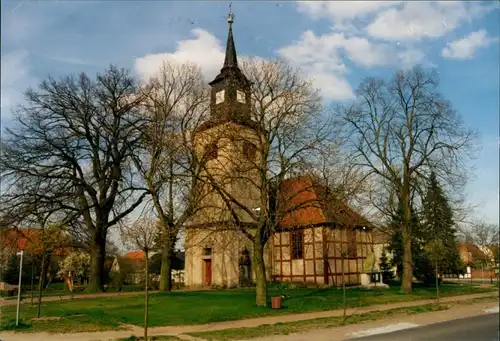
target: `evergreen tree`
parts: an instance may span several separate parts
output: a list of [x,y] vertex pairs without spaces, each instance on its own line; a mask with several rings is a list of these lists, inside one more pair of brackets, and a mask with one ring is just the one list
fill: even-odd
[[392,269],[393,267],[387,256],[387,255],[385,247],[382,252],[379,264],[380,269],[382,274],[383,282],[387,282],[394,279],[394,274]]
[[[400,228],[402,221],[402,213],[401,209],[398,209],[391,218],[390,227],[393,232],[391,241],[387,249],[388,251],[392,252],[392,266],[396,266],[398,278],[402,279],[403,261],[403,242]],[[414,261],[422,258],[418,255],[422,252],[422,244],[421,227],[419,221],[419,216],[415,209],[412,206],[412,220],[410,226],[413,235],[412,242],[412,250],[413,270],[414,276],[418,278],[420,277],[417,269],[422,267]]]
[[[411,226],[412,236],[412,249],[413,275],[419,280],[427,284],[436,282],[436,273],[461,273],[464,269],[457,248],[457,243],[455,235],[456,231],[454,227],[453,213],[447,199],[434,174],[431,174],[427,190],[423,202],[423,211],[421,215],[413,209]],[[393,216],[390,224],[394,232],[388,249],[393,253],[392,264],[397,267],[398,275],[401,279],[403,249],[401,233],[397,228],[401,222],[401,213],[399,209]]]
[[428,186],[425,197],[423,201],[423,216],[424,224],[423,228],[427,238],[425,250],[432,258],[432,262],[435,273],[459,273],[462,268],[460,257],[457,249],[457,245],[455,223],[453,217],[453,212],[450,206],[447,198],[443,190],[439,184],[435,174],[431,173]]
[[[429,234],[422,222],[422,215],[412,206],[412,220],[410,225],[412,236],[412,254],[413,276],[418,280],[427,284],[432,284],[435,280],[435,271],[432,262],[431,254],[428,252]],[[392,265],[396,266],[398,277],[401,278],[403,266],[403,245],[401,232],[398,228],[401,223],[401,211],[397,211],[393,216],[390,224],[393,231],[392,239],[388,248],[393,254]]]

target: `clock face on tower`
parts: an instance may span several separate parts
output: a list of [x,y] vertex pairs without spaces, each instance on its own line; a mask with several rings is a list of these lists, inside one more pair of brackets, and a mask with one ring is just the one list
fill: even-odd
[[245,102],[245,93],[243,91],[237,90],[237,101],[244,104]]
[[225,91],[223,90],[222,90],[216,93],[216,104],[218,104],[224,102]]

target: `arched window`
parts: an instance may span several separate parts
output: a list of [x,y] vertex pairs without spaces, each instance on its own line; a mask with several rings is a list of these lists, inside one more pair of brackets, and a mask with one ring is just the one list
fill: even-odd
[[252,161],[255,160],[257,149],[254,144],[250,143],[252,142],[244,141],[243,148],[243,154],[247,159]]

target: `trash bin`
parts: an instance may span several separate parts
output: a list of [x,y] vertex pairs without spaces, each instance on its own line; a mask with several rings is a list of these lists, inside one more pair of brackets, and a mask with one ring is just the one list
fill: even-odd
[[272,309],[281,309],[281,304],[282,300],[281,296],[276,296],[278,297],[272,297],[271,300],[272,305]]

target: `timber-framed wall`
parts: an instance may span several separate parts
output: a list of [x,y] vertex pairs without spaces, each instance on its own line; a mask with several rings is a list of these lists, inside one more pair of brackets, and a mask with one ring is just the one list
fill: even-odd
[[[362,282],[360,276],[364,271],[365,261],[370,252],[373,252],[373,240],[371,236],[371,230],[365,227],[346,228],[322,225],[324,226],[302,227],[278,231],[272,237],[273,267],[273,280],[283,282],[326,284],[337,286],[342,286],[344,275],[346,285],[358,285]],[[293,257],[299,254],[295,251],[298,247],[292,243],[298,232],[304,236],[301,245],[302,249],[301,257]]]

